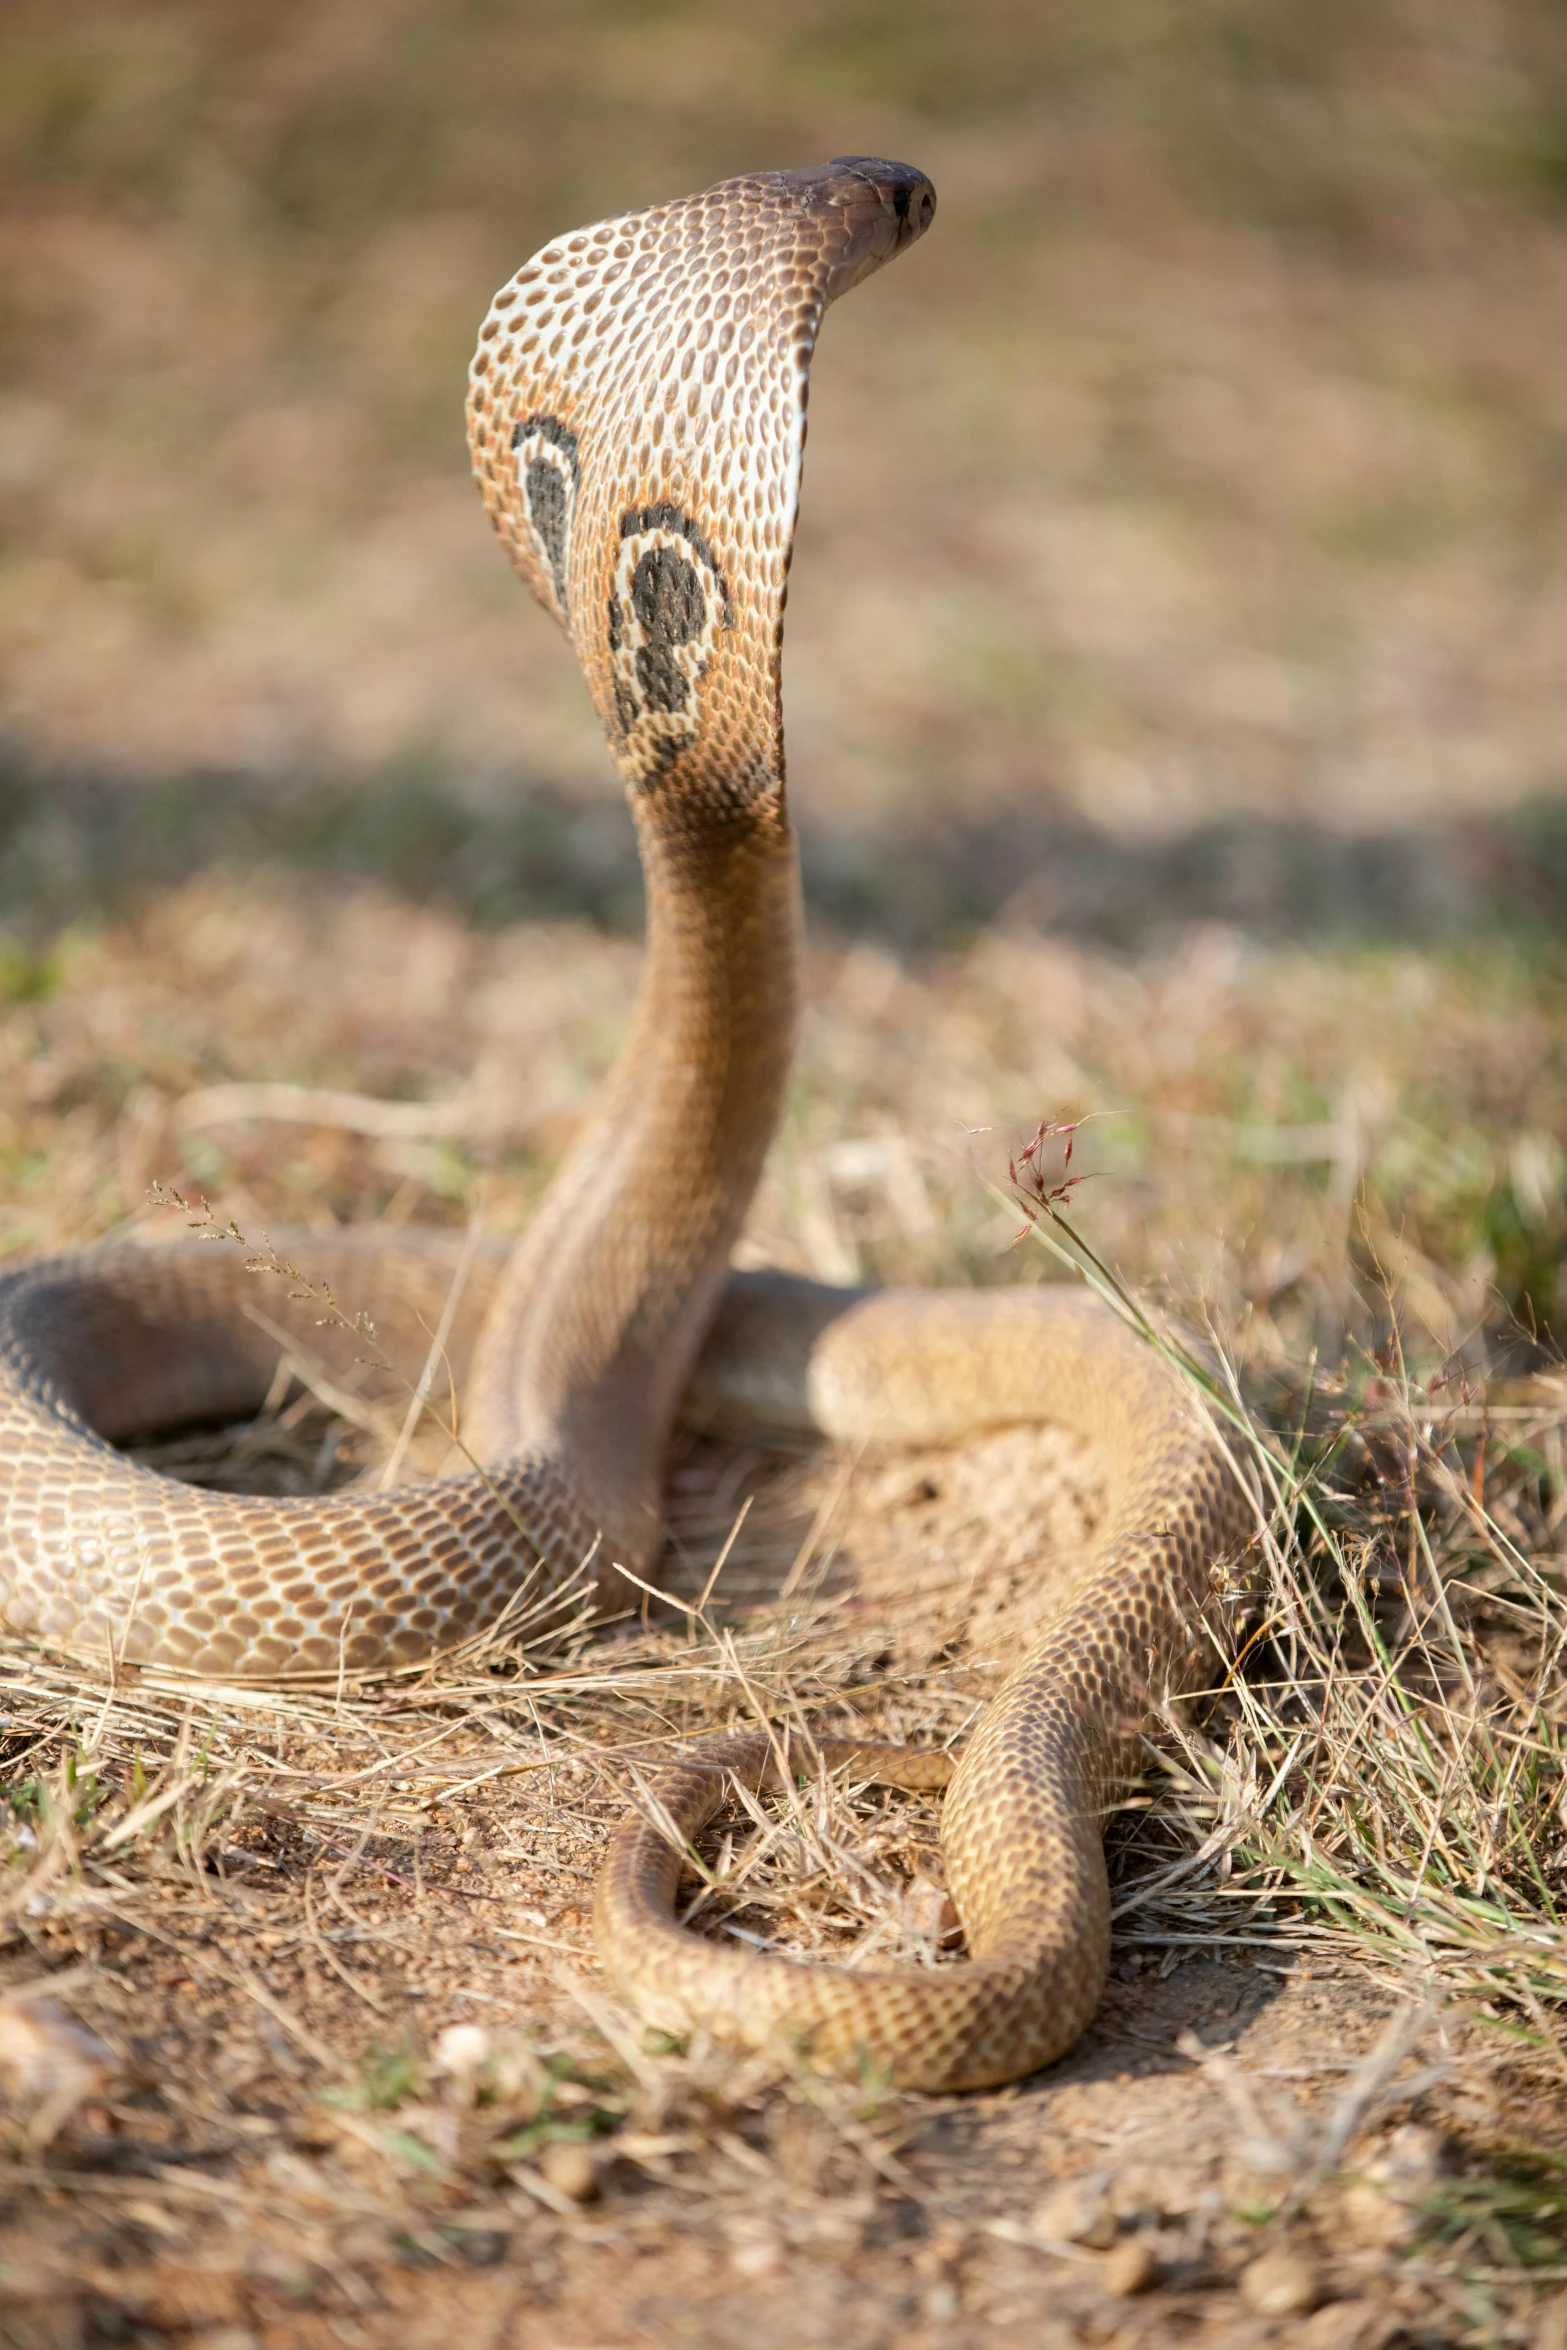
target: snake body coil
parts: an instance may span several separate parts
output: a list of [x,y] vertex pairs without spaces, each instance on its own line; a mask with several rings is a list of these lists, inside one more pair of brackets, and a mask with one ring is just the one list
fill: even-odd
[[[814,171],[758,175],[578,232],[547,247],[495,297],[471,371],[470,440],[483,498],[517,568],[569,634],[632,800],[648,889],[648,952],[633,1029],[598,1109],[509,1261],[471,1266],[449,1351],[465,1369],[464,1440],[483,1470],[400,1490],[292,1501],[197,1492],[132,1464],[114,1440],[256,1408],[277,1366],[280,1323],[346,1361],[355,1343],[269,1284],[264,1318],[237,1251],[120,1246],[25,1267],[0,1282],[0,1613],[15,1631],[197,1675],[275,1679],[406,1668],[479,1631],[532,1589],[591,1559],[610,1597],[656,1553],[661,1451],[704,1338],[700,1380],[731,1407],[856,1441],[937,1441],[1005,1420],[1048,1418],[1078,1427],[1104,1450],[1112,1499],[1068,1609],[984,1718],[958,1764],[944,1805],[944,1846],[973,1961],[947,1970],[874,1974],[763,1958],[699,1942],[672,1922],[680,1854],[651,1819],[633,1817],[613,1842],[595,1913],[605,1966],[654,2021],[758,2043],[783,2033],[823,2064],[873,2064],[912,2086],[962,2086],[1014,2077],[1070,2046],[1098,2002],[1109,1937],[1101,1823],[1130,1773],[1149,1700],[1178,1672],[1218,1554],[1238,1533],[1238,1498],[1226,1464],[1176,1382],[1117,1321],[1076,1295],[853,1294],[725,1271],[775,1126],[791,1057],[798,927],[796,863],[785,807],[780,687],[782,612],[797,509],[810,358],[825,305],[921,234],[935,207],[928,181],[905,166],[852,157]],[[457,1266],[450,1243],[343,1239],[290,1246],[302,1273],[373,1317],[393,1375],[416,1377]],[[766,1742],[744,1741],[663,1775],[654,1808],[689,1838],[721,1798],[725,1766],[755,1782],[771,1767]],[[946,1759],[856,1749],[882,1776],[940,1784]]]

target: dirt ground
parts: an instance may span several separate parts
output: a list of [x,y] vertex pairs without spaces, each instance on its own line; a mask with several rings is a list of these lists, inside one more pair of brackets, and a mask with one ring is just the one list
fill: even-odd
[[[418,2343],[455,2324],[494,2342],[851,2341],[1550,2343],[1564,2250],[1560,1925],[1563,1392],[1550,1348],[1485,1306],[1504,1282],[1522,1312],[1557,1313],[1558,1203],[1548,1194],[1563,1031],[1550,972],[1504,956],[1348,958],[1204,934],[1133,961],[1014,930],[932,960],[863,946],[815,950],[798,1089],[742,1254],[831,1278],[1020,1280],[1038,1269],[1015,1204],[985,1186],[1038,1105],[1138,1104],[1081,1135],[1084,1229],[1149,1295],[1193,1300],[1231,1356],[1280,1485],[1276,1601],[1298,1628],[1284,1649],[1238,1618],[1224,1703],[1160,1740],[1143,1803],[1115,1826],[1116,1970],[1102,2019],[1063,2066],[997,2096],[915,2101],[654,2045],[607,2002],[587,1927],[598,1853],[641,1768],[707,1729],[762,1715],[928,1743],[962,1736],[1097,1510],[1095,1462],[1052,1431],[997,1430],[948,1455],[837,1458],[683,1438],[669,1463],[667,1593],[596,1639],[514,1640],[392,1689],[283,1697],[170,1687],[10,1641],[0,1674],[8,1769],[0,2017],[0,2338],[23,2345]],[[625,1020],[637,950],[579,924],[488,930],[367,886],[318,894],[266,874],[241,885],[212,875],[64,940],[3,1021],[11,1246],[37,1252],[98,1230],[178,1233],[151,1184],[209,1197],[254,1237],[308,1222],[520,1225]],[[937,1818],[925,1801],[846,1789],[723,1843],[715,1927],[820,1952],[942,1964]],[[255,1425],[159,1442],[144,1457],[175,1473],[306,1493],[384,1461],[402,1411],[334,1420],[316,1405],[306,1359]],[[303,1096],[244,1090],[259,1067]],[[1398,1373],[1397,1330],[1428,1369]]]
[[[1557,2065],[1464,2004],[1429,1999],[1287,1904],[1231,1921],[1146,1905],[1162,1852],[1135,1811],[1114,1841],[1123,1915],[1109,1997],[1084,2042],[1047,2075],[992,2094],[923,2100],[819,2083],[785,2063],[656,2048],[603,1994],[587,1928],[596,1860],[637,1765],[721,1711],[726,1677],[805,1703],[812,1719],[928,1738],[961,1727],[1050,1602],[1052,1567],[1094,1512],[1093,1461],[1012,1431],[955,1451],[861,1465],[688,1442],[671,1477],[671,1595],[698,1600],[743,1490],[755,1497],[728,1602],[740,1631],[714,1640],[636,1620],[552,1663],[504,1652],[393,1691],[283,1701],[92,1680],[12,1652],[9,1729],[73,1721],[78,1762],[62,1809],[33,1804],[0,1988],[52,1997],[56,2063],[70,2070],[69,2015],[95,2036],[58,2133],[37,2144],[14,2122],[0,2184],[0,2339],[28,2350],[124,2342],[192,2345],[711,2344],[1284,2343],[1343,2346],[1556,2340],[1554,2211],[1567,2126]],[[939,1864],[929,1803],[867,1790],[808,1867],[780,1864],[786,1914],[841,1950],[880,1909],[881,1955],[905,1956]],[[849,1848],[879,1879],[853,1920],[825,1880]],[[810,1603],[761,1605],[805,1556]],[[1020,1537],[1017,1493],[1063,1496]],[[730,1924],[780,1927],[741,1890]]]
[[[432,2182],[413,2152],[468,2124],[460,2107],[424,2107],[407,2123],[312,2103],[306,2034],[332,2028],[331,1995],[282,1950],[254,1957],[260,1989],[245,2001],[210,1958],[194,1978],[159,1969],[178,1994],[169,2031],[156,2031],[147,1993],[123,1979],[99,2006],[151,2074],[187,2066],[214,2084],[181,2131],[150,2083],[115,2110],[91,2180],[77,2179],[0,2238],[9,2290],[5,2340],[30,2347],[121,2341],[219,2346],[375,2344],[660,2345],[976,2345],[1004,2337],[1055,2350],[1082,2343],[1309,2343],[1327,2349],[1464,2339],[1489,2296],[1440,2265],[1397,2255],[1408,2214],[1373,2187],[1307,2194],[1298,2212],[1265,2219],[1280,2173],[1257,2165],[1217,2065],[1227,2058],[1280,2129],[1319,2126],[1387,2019],[1387,2002],[1353,1980],[1199,1957],[1165,1975],[1123,1963],[1099,2024],[1046,2083],[834,2125],[800,2102],[745,2099],[605,2140],[593,2203],[577,2209],[524,2161],[509,2165],[520,2184]],[[424,2025],[528,1999],[527,1967],[465,1925],[420,1923],[421,1964],[402,1989]],[[255,2071],[297,2077],[299,2099],[228,2092],[248,2061]],[[1400,2133],[1376,2128],[1355,2138],[1356,2165],[1398,2164]],[[1429,2090],[1414,2103],[1426,2127],[1477,2118]],[[1095,2247],[1050,2240],[1075,2195]],[[466,1962],[499,1987],[481,2004],[449,1987]],[[354,1958],[396,2009],[395,1975],[359,1945]],[[1548,2299],[1520,2339],[1550,2340]],[[1194,2037],[1215,2053],[1207,2068],[1185,2052]],[[1499,2104],[1522,2093],[1504,2077],[1492,2084]],[[286,2033],[262,2001],[285,2000]],[[1147,2266],[1116,2258],[1146,2247]]]

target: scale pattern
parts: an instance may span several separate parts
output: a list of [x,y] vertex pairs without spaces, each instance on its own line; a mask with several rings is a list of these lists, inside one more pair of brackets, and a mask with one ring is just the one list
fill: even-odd
[[[921,174],[852,158],[818,172],[754,175],[627,218],[609,220],[546,247],[495,296],[470,374],[470,448],[487,507],[520,573],[568,631],[621,770],[678,823],[683,809],[703,825],[773,789],[782,777],[780,666],[783,601],[798,506],[810,361],[825,305],[920,231],[935,202]],[[906,200],[902,213],[863,201],[879,186]]]
[[[496,295],[471,369],[468,429],[480,491],[517,569],[570,637],[636,815],[648,887],[648,954],[634,1028],[597,1112],[513,1254],[470,1259],[446,1349],[464,1384],[465,1472],[419,1487],[292,1501],[203,1493],[140,1468],[115,1449],[127,1436],[253,1411],[289,1346],[361,1376],[364,1337],[322,1316],[324,1290],[372,1319],[387,1381],[416,1381],[459,1271],[452,1243],[368,1235],[289,1245],[305,1287],[257,1280],[233,1247],[116,1248],[24,1266],[0,1280],[0,1618],[23,1634],[181,1673],[273,1681],[404,1670],[488,1627],[587,1560],[608,1602],[656,1550],[659,1458],[706,1333],[699,1383],[713,1396],[854,1442],[939,1440],[1006,1419],[1047,1417],[1083,1427],[1106,1450],[1115,1497],[1072,1607],[986,1716],[952,1775],[943,1836],[974,1963],[920,1975],[876,1976],[757,1959],[701,1943],[673,1923],[681,1849],[727,1784],[712,1755],[675,1765],[658,1790],[676,1840],[638,1815],[614,1842],[596,1907],[605,1965],[653,2019],[758,2043],[782,2034],[818,2060],[937,2088],[1008,2078],[1068,2046],[1098,2001],[1108,1939],[1101,1820],[1127,1775],[1150,1698],[1179,1673],[1218,1558],[1240,1536],[1239,1490],[1213,1438],[1149,1350],[1076,1297],[861,1296],[726,1272],[788,1077],[795,995],[798,878],[785,805],[780,673],[783,608],[800,486],[809,366],[825,306],[922,234],[935,208],[929,182],[908,166],[852,157],[809,171],[755,175],[558,239]],[[860,1763],[918,1784],[944,1784],[950,1760],[873,1750]],[[772,1750],[739,1742],[728,1764],[756,1780]]]
[[984,1424],[1050,1419],[1094,1441],[1107,1467],[1107,1512],[1063,1611],[990,1706],[958,1758],[837,1739],[789,1758],[796,1770],[850,1763],[861,1778],[923,1788],[950,1783],[941,1814],[943,1858],[970,1957],[965,1965],[876,1971],[801,1962],[698,1939],[675,1924],[674,1903],[685,1850],[724,1802],[730,1775],[753,1787],[777,1775],[777,1751],[761,1736],[711,1746],[658,1774],[614,1837],[596,1892],[595,1923],[600,1955],[629,1998],[664,2030],[704,2028],[730,2043],[797,2051],[817,2066],[924,2090],[975,2088],[1013,2079],[1065,2053],[1094,2015],[1108,1970],[1110,1901],[1103,1849],[1104,1819],[1139,1773],[1144,1728],[1155,1705],[1190,1682],[1227,1555],[1238,1551],[1249,1523],[1244,1490],[1183,1379],[1092,1298],[1053,1289],[998,1294],[887,1292],[852,1299],[762,1282],[732,1288],[702,1370],[712,1398],[747,1395],[764,1329],[776,1360],[801,1364],[802,1418],[845,1444],[948,1441]]

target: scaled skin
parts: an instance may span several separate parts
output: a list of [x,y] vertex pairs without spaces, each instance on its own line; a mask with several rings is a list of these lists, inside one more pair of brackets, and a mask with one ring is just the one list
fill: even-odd
[[[296,1501],[203,1493],[132,1465],[109,1439],[260,1405],[278,1349],[243,1313],[255,1293],[235,1248],[116,1249],[25,1268],[0,1282],[0,1614],[15,1630],[180,1671],[271,1680],[397,1670],[451,1647],[584,1563],[611,1605],[657,1549],[660,1458],[699,1347],[709,1395],[856,1443],[940,1441],[997,1421],[1050,1418],[1090,1434],[1110,1466],[1111,1502],[1068,1609],[985,1716],[953,1772],[942,1824],[949,1876],[973,1960],[965,1967],[878,1974],[764,1959],[685,1935],[671,1916],[682,1856],[649,1821],[632,1820],[612,1845],[595,1912],[605,1966],[648,2017],[926,2088],[980,2086],[1029,2070],[1069,2047],[1099,2002],[1109,1946],[1102,1820],[1136,1765],[1138,1727],[1184,1666],[1217,1560],[1242,1532],[1241,1495],[1227,1460],[1161,1360],[1113,1318],[1076,1293],[856,1295],[726,1272],[778,1115],[792,1055],[799,923],[797,870],[785,799],[779,656],[815,338],[826,306],[924,233],[935,194],[910,167],[853,157],[811,171],[756,175],[576,233],[548,246],[496,296],[473,364],[468,415],[475,467],[489,512],[520,573],[570,637],[634,809],[648,888],[648,949],[639,1009],[597,1112],[508,1263],[474,1268],[451,1352],[468,1366],[463,1434],[476,1468],[430,1485]],[[450,1243],[372,1237],[290,1249],[304,1276],[372,1315],[394,1373],[416,1378],[455,1267]],[[673,1766],[659,1800],[687,1840],[724,1794],[712,1757]],[[362,1353],[363,1340],[272,1291],[267,1302],[329,1356]],[[949,1762],[875,1752],[879,1771],[939,1784]],[[753,1784],[771,1765],[771,1747],[751,1744],[729,1759]]]

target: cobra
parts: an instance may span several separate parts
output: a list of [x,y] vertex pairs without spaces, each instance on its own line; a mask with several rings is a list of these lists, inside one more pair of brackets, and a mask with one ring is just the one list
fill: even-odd
[[[1186,1390],[1118,1320],[1079,1292],[855,1293],[726,1269],[776,1124],[790,1066],[800,937],[796,862],[786,806],[780,687],[782,618],[801,479],[809,367],[825,307],[922,235],[936,202],[924,175],[900,164],[848,157],[814,170],[752,175],[563,237],[540,252],[494,298],[472,367],[468,423],[484,503],[519,572],[568,633],[633,805],[648,894],[646,969],[628,1040],[593,1116],[510,1258],[474,1268],[449,1337],[464,1376],[464,1472],[390,1492],[352,1489],[308,1501],[203,1493],[138,1467],[115,1439],[256,1408],[276,1368],[279,1320],[346,1356],[355,1342],[315,1327],[317,1308],[268,1296],[264,1321],[238,1251],[118,1245],[20,1268],[0,1283],[0,1612],[16,1632],[192,1675],[277,1680],[406,1669],[460,1642],[585,1560],[615,1600],[657,1554],[661,1454],[691,1374],[731,1415],[807,1427],[844,1443],[944,1443],[980,1426],[1045,1417],[1083,1431],[1107,1462],[1109,1501],[1064,1609],[981,1721],[958,1759],[828,1743],[798,1766],[853,1754],[879,1775],[948,1787],[942,1837],[969,1962],[940,1969],[871,1972],[793,1962],[698,1940],[673,1920],[681,1851],[721,1801],[730,1771],[756,1784],[776,1766],[769,1741],[745,1738],[670,1766],[614,1839],[597,1894],[598,1949],[621,1990],[655,2023],[760,2045],[783,2038],[821,2066],[865,2067],[920,2088],[979,2086],[1030,2071],[1072,2044],[1100,1998],[1109,1947],[1103,1818],[1129,1781],[1150,1703],[1182,1669],[1217,1560],[1240,1531],[1238,1487]],[[454,1274],[451,1244],[373,1238],[292,1247],[301,1271],[372,1315],[393,1370],[415,1377]]]

